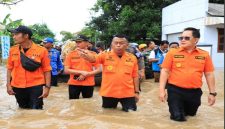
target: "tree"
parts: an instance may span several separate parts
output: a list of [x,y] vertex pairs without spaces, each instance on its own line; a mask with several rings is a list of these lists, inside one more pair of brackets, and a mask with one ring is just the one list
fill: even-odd
[[24,0],[0,0],[0,4],[10,6],[11,5],[15,5],[20,2]]
[[97,32],[94,28],[90,27],[86,27],[84,28],[83,28],[79,34],[80,34],[84,35],[88,37],[90,41],[95,42],[97,41],[97,36],[99,35],[98,30]]
[[66,31],[62,31],[59,33],[63,36],[62,41],[66,41],[71,39],[75,36],[70,32]]
[[30,27],[32,30],[33,34],[32,39],[34,42],[39,44],[44,38],[49,37],[54,38],[55,36],[55,34],[50,30],[46,24],[33,24],[35,25],[31,25]]
[[93,6],[92,11],[95,13],[101,13],[98,17],[93,16],[91,21],[86,25],[92,29],[90,30],[96,30],[100,35],[98,39],[103,41],[110,42],[112,35],[120,33],[125,34],[130,37],[130,40],[135,41],[145,40],[147,38],[155,38],[155,37],[160,39],[161,30],[162,8],[171,4],[180,0],[98,0],[94,7]]
[[[4,26],[4,30],[0,31],[0,36],[2,35],[6,35],[9,36],[12,34],[7,30],[13,29],[18,27],[18,26],[23,24],[22,21],[22,19],[14,20],[14,21],[10,18],[10,14],[6,15],[6,17],[2,20],[4,21],[0,22],[1,25]],[[12,37],[10,38],[11,46],[13,45],[13,41]]]

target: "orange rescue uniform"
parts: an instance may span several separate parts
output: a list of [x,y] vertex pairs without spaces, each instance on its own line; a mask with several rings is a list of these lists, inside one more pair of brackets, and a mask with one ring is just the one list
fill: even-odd
[[134,97],[135,95],[134,82],[133,78],[138,77],[138,67],[137,60],[135,56],[127,52],[120,58],[112,51],[108,52],[104,52],[96,56],[96,62],[102,64],[103,64],[102,77],[102,83],[100,91],[100,95],[105,97],[122,98]]
[[202,84],[202,77],[204,72],[212,72],[214,71],[214,67],[211,58],[207,52],[198,48],[196,48],[193,52],[189,53],[182,48],[178,48],[180,49],[174,49],[168,52],[162,65],[162,68],[165,68],[170,70],[169,76],[168,83],[175,85],[179,87],[188,89],[193,88],[201,88]]
[[[12,76],[11,84],[13,87],[20,88],[26,88],[35,86],[45,84],[45,80],[44,73],[45,72],[51,71],[50,60],[48,56],[48,52],[46,48],[40,46],[34,43],[33,43],[31,47],[25,54],[28,57],[35,60],[36,61],[41,63],[41,67],[36,70],[32,72],[25,70],[22,66],[20,59],[20,52],[19,45],[17,45],[13,46],[10,50],[9,55],[7,66],[8,70],[12,70],[11,78]],[[24,51],[22,50],[21,50],[22,52]]]
[[[93,67],[97,68],[101,65],[99,65],[95,63],[91,63],[88,61],[79,56],[78,52],[76,51],[78,50],[75,50],[71,52],[67,55],[64,63],[65,67],[69,67],[69,69],[84,71],[90,72],[93,71]],[[86,86],[93,86],[95,85],[94,76],[90,76],[86,78],[84,79],[86,80],[80,81],[74,79],[74,74],[70,74],[70,78],[68,82],[69,85]],[[91,52],[95,55],[97,54],[95,52]]]

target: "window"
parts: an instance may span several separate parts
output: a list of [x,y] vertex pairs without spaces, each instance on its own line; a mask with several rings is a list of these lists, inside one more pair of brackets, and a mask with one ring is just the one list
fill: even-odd
[[225,47],[224,42],[224,29],[218,29],[218,53],[224,53],[224,45]]

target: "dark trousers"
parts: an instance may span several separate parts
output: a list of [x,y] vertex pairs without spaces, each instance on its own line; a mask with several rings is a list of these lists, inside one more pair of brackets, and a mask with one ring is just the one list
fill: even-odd
[[168,101],[169,111],[171,115],[170,117],[172,120],[179,121],[186,121],[185,115],[186,116],[195,116],[197,112],[198,108],[201,104],[201,101],[202,91],[200,88],[194,89],[187,89],[181,88],[171,84],[168,84],[167,88],[168,92]]
[[160,76],[160,71],[154,71],[154,76],[155,82],[159,82]]
[[81,86],[73,85],[69,85],[69,99],[79,99],[80,95],[81,92],[83,97],[84,98],[89,98],[93,97],[94,86]]
[[58,75],[51,75],[51,86],[57,86],[58,84]]
[[20,108],[29,109],[42,109],[43,107],[43,98],[37,98],[42,95],[43,91],[43,85],[38,85],[40,86],[36,86],[28,88],[17,88],[13,87],[13,91],[16,93],[15,96],[15,97]]
[[135,97],[124,98],[120,98],[104,97],[103,95],[102,100],[103,101],[102,106],[104,108],[117,108],[118,103],[120,102],[122,106],[122,110],[126,112],[128,112],[129,109],[135,111],[137,110],[137,106],[136,104]]

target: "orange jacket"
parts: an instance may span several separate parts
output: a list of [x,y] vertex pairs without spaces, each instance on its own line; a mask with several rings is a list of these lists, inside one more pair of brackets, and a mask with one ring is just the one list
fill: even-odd
[[19,45],[18,45],[11,47],[9,54],[8,62],[7,64],[7,68],[12,71],[11,78],[12,76],[11,84],[13,87],[22,88],[32,87],[35,86],[45,84],[45,81],[44,72],[51,71],[50,60],[48,56],[48,52],[46,48],[40,46],[34,43],[33,43],[31,47],[25,54],[27,56],[41,63],[41,67],[36,70],[37,71],[32,72],[25,70],[22,66],[20,59],[20,54]]
[[[74,51],[70,52],[66,57],[64,64],[66,66],[70,68],[71,69],[77,70],[86,71],[88,72],[93,71],[93,67],[98,68],[99,66],[99,65],[95,63],[91,63],[87,61],[78,55],[78,53],[75,49]],[[86,78],[84,79],[86,80],[80,81],[74,79],[74,75],[72,74],[70,74],[70,78],[68,82],[69,85],[73,85],[86,86],[93,86],[95,85],[94,76],[90,76]],[[97,55],[95,54],[97,53],[93,52],[94,55]]]
[[166,68],[170,70],[170,73],[168,81],[170,83],[183,88],[200,88],[202,85],[202,77],[204,72],[213,72],[214,70],[213,64],[211,58],[207,52],[198,48],[197,48],[191,53],[189,53],[182,48],[178,48],[180,49],[174,49],[168,52],[162,65],[162,68]]
[[124,98],[130,97],[134,97],[135,93],[134,82],[133,78],[138,77],[138,67],[137,60],[135,56],[129,53],[125,53],[120,59],[113,51],[109,52],[106,52],[102,53],[96,57],[97,64],[98,63],[99,63],[103,64],[102,79],[102,83],[100,91],[100,95],[105,97]]

